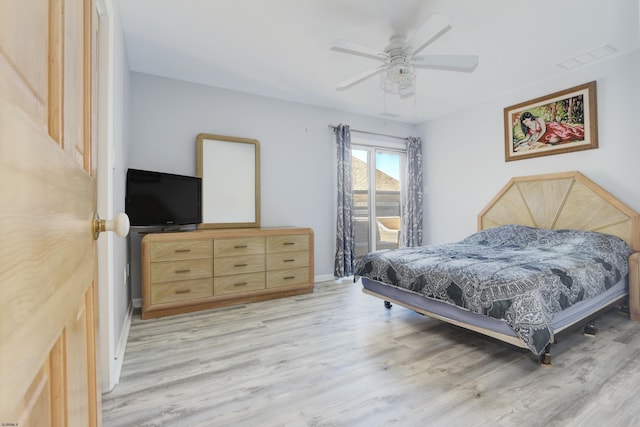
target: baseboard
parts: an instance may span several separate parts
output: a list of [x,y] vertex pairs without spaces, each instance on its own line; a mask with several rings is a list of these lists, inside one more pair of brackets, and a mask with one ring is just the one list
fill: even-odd
[[336,277],[331,274],[325,274],[323,275],[318,275],[314,276],[314,283],[325,282],[330,281],[334,281]]
[[132,300],[133,308],[141,308],[142,304],[141,303],[141,298],[133,298]]
[[119,383],[119,380],[124,359],[125,352],[132,320],[133,312],[133,306],[131,303],[128,308],[127,313],[120,336],[116,351],[115,357],[113,365],[113,384],[114,386]]

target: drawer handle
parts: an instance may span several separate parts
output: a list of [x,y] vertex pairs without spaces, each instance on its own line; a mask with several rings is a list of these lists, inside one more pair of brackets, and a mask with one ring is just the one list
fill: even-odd
[[186,294],[191,292],[191,290],[189,289],[180,289],[182,290],[177,290],[176,289],[175,294]]
[[235,264],[234,267],[245,267],[249,264],[244,263],[246,264]]
[[177,274],[181,274],[188,273],[192,270],[190,269],[182,269],[178,270],[175,270],[176,275]]
[[240,283],[236,283],[232,286],[240,287],[238,286],[244,286],[248,284],[248,282],[238,282]]
[[282,244],[286,246],[289,245],[295,245],[295,242],[285,242]]
[[293,279],[296,277],[294,276],[286,276],[282,279],[287,280]]
[[247,245],[235,245],[234,248],[239,249],[243,248],[247,248],[249,246]]
[[284,260],[282,261],[284,262],[295,262],[295,259],[286,259]]
[[184,253],[189,252],[192,250],[190,249],[176,249],[175,252],[178,253]]

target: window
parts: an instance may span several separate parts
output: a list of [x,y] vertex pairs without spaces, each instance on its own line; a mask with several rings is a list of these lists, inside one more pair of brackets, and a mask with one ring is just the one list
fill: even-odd
[[368,252],[383,249],[398,248],[401,240],[403,176],[406,165],[406,153],[405,149],[400,149],[369,145],[360,145],[352,144],[352,169],[356,250],[356,260]]

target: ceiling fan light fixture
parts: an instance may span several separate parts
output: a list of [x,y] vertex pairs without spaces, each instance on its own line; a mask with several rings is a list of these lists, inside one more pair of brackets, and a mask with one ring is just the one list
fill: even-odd
[[400,63],[392,63],[382,72],[380,85],[383,90],[388,93],[397,94],[413,86],[415,82],[415,71],[413,66],[407,63],[404,62]]
[[448,19],[441,14],[432,14],[409,39],[405,34],[395,33],[390,38],[390,43],[382,52],[359,44],[340,39],[333,42],[331,49],[341,52],[365,57],[381,61],[383,64],[360,73],[338,84],[336,90],[344,90],[373,76],[380,74],[380,86],[385,93],[398,94],[402,99],[415,95],[415,68],[422,69],[427,68],[466,72],[472,72],[478,64],[478,57],[474,55],[417,55],[424,49],[452,28]]

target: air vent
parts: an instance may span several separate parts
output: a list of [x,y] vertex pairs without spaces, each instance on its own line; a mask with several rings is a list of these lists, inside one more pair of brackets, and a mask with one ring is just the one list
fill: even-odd
[[556,65],[568,70],[573,69],[580,66],[585,65],[615,53],[618,50],[607,44],[594,49],[587,52],[582,53],[573,57],[560,62]]

